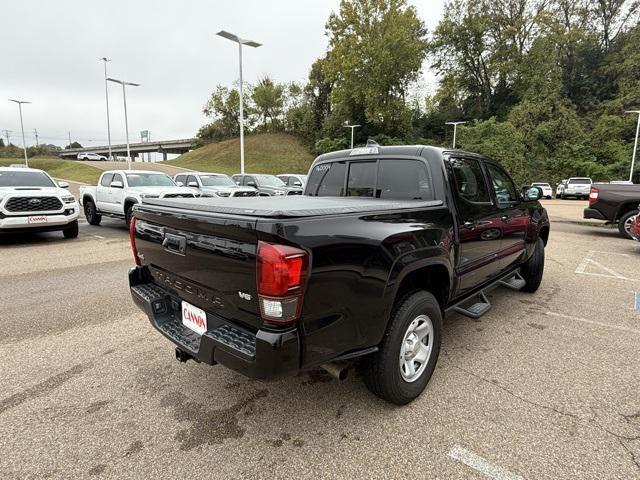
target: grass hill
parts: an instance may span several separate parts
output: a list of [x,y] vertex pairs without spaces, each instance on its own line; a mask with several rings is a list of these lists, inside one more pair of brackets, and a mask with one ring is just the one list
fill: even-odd
[[[267,173],[271,174],[288,173],[307,173],[314,158],[305,145],[292,135],[281,133],[249,135],[245,137],[245,171],[249,173]],[[240,150],[239,139],[232,139],[209,145],[193,150],[165,163],[167,164],[195,170],[229,174],[240,173]]]
[[[95,167],[77,161],[69,160],[64,160],[54,157],[34,157],[29,160],[29,167],[44,170],[53,177],[83,183],[96,184],[102,171]],[[20,164],[24,163],[24,158],[0,158],[0,166],[8,166],[11,164]]]

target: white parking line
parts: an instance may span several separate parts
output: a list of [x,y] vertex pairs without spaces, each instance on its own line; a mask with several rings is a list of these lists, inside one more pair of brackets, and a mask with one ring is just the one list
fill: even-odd
[[568,319],[590,324],[609,328],[627,332],[632,333],[640,334],[640,330],[622,326],[609,324],[595,321],[579,317],[572,316],[553,312],[547,311],[549,312],[545,312],[545,315],[550,316]]
[[96,238],[101,239],[105,239],[105,238],[104,236],[96,235],[92,235]]
[[[619,279],[623,280],[636,281],[635,279],[629,278],[598,262],[592,258],[594,253],[601,253],[593,250],[588,252],[588,253],[576,268],[575,273],[579,274]],[[592,265],[599,268],[607,274],[599,273],[587,272],[586,270],[589,265]],[[619,254],[623,256],[628,256],[625,254]]]
[[501,467],[497,466],[480,456],[458,445],[453,446],[448,453],[449,457],[462,463],[472,468],[486,476],[498,480],[523,480],[523,477],[515,474]]

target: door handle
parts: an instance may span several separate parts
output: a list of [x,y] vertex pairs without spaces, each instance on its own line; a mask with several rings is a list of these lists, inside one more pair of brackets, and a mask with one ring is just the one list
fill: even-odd
[[476,226],[476,222],[474,221],[465,221],[463,224],[464,228],[469,229],[474,229]]

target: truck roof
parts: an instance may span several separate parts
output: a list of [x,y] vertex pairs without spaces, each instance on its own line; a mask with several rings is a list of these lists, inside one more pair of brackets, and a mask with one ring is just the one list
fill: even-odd
[[415,208],[435,207],[443,205],[442,200],[392,200],[357,197],[327,197],[297,196],[229,198],[163,199],[145,199],[145,205],[182,209],[205,213],[217,213],[258,217],[284,218],[289,217],[302,217],[335,214],[372,212],[374,211]]
[[363,153],[367,147],[359,147],[326,153],[319,156],[314,160],[314,163],[348,158],[352,159],[377,157],[386,156],[423,157],[428,158],[442,158],[443,154],[456,153],[464,154],[466,156],[480,157],[479,154],[458,149],[454,149],[425,145],[380,146],[379,144],[371,146],[377,148],[377,152],[369,154]]
[[102,173],[102,175],[109,173],[135,174],[141,173],[148,174],[160,174],[169,175],[164,172],[151,170],[134,170],[122,169],[119,169],[115,170],[107,170]]

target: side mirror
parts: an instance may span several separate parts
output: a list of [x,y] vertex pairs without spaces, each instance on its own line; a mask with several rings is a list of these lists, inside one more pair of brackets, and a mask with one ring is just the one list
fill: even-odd
[[184,185],[185,184],[181,181],[176,181],[176,185],[180,187],[183,187]]
[[302,187],[302,183],[299,181],[294,181],[293,185],[297,187]]
[[191,182],[189,182],[188,185],[190,187],[198,188],[199,186],[197,182],[193,181]]
[[528,186],[523,188],[523,194],[525,201],[536,201],[542,198],[542,189],[539,187],[537,187]]
[[256,187],[256,183],[252,181],[248,181],[250,182],[247,182],[247,186],[254,187]]
[[110,183],[110,187],[113,188],[118,188],[120,189],[124,188],[123,182],[119,181],[113,181]]
[[69,187],[69,183],[64,181],[59,181],[58,184],[60,188],[68,189]]

